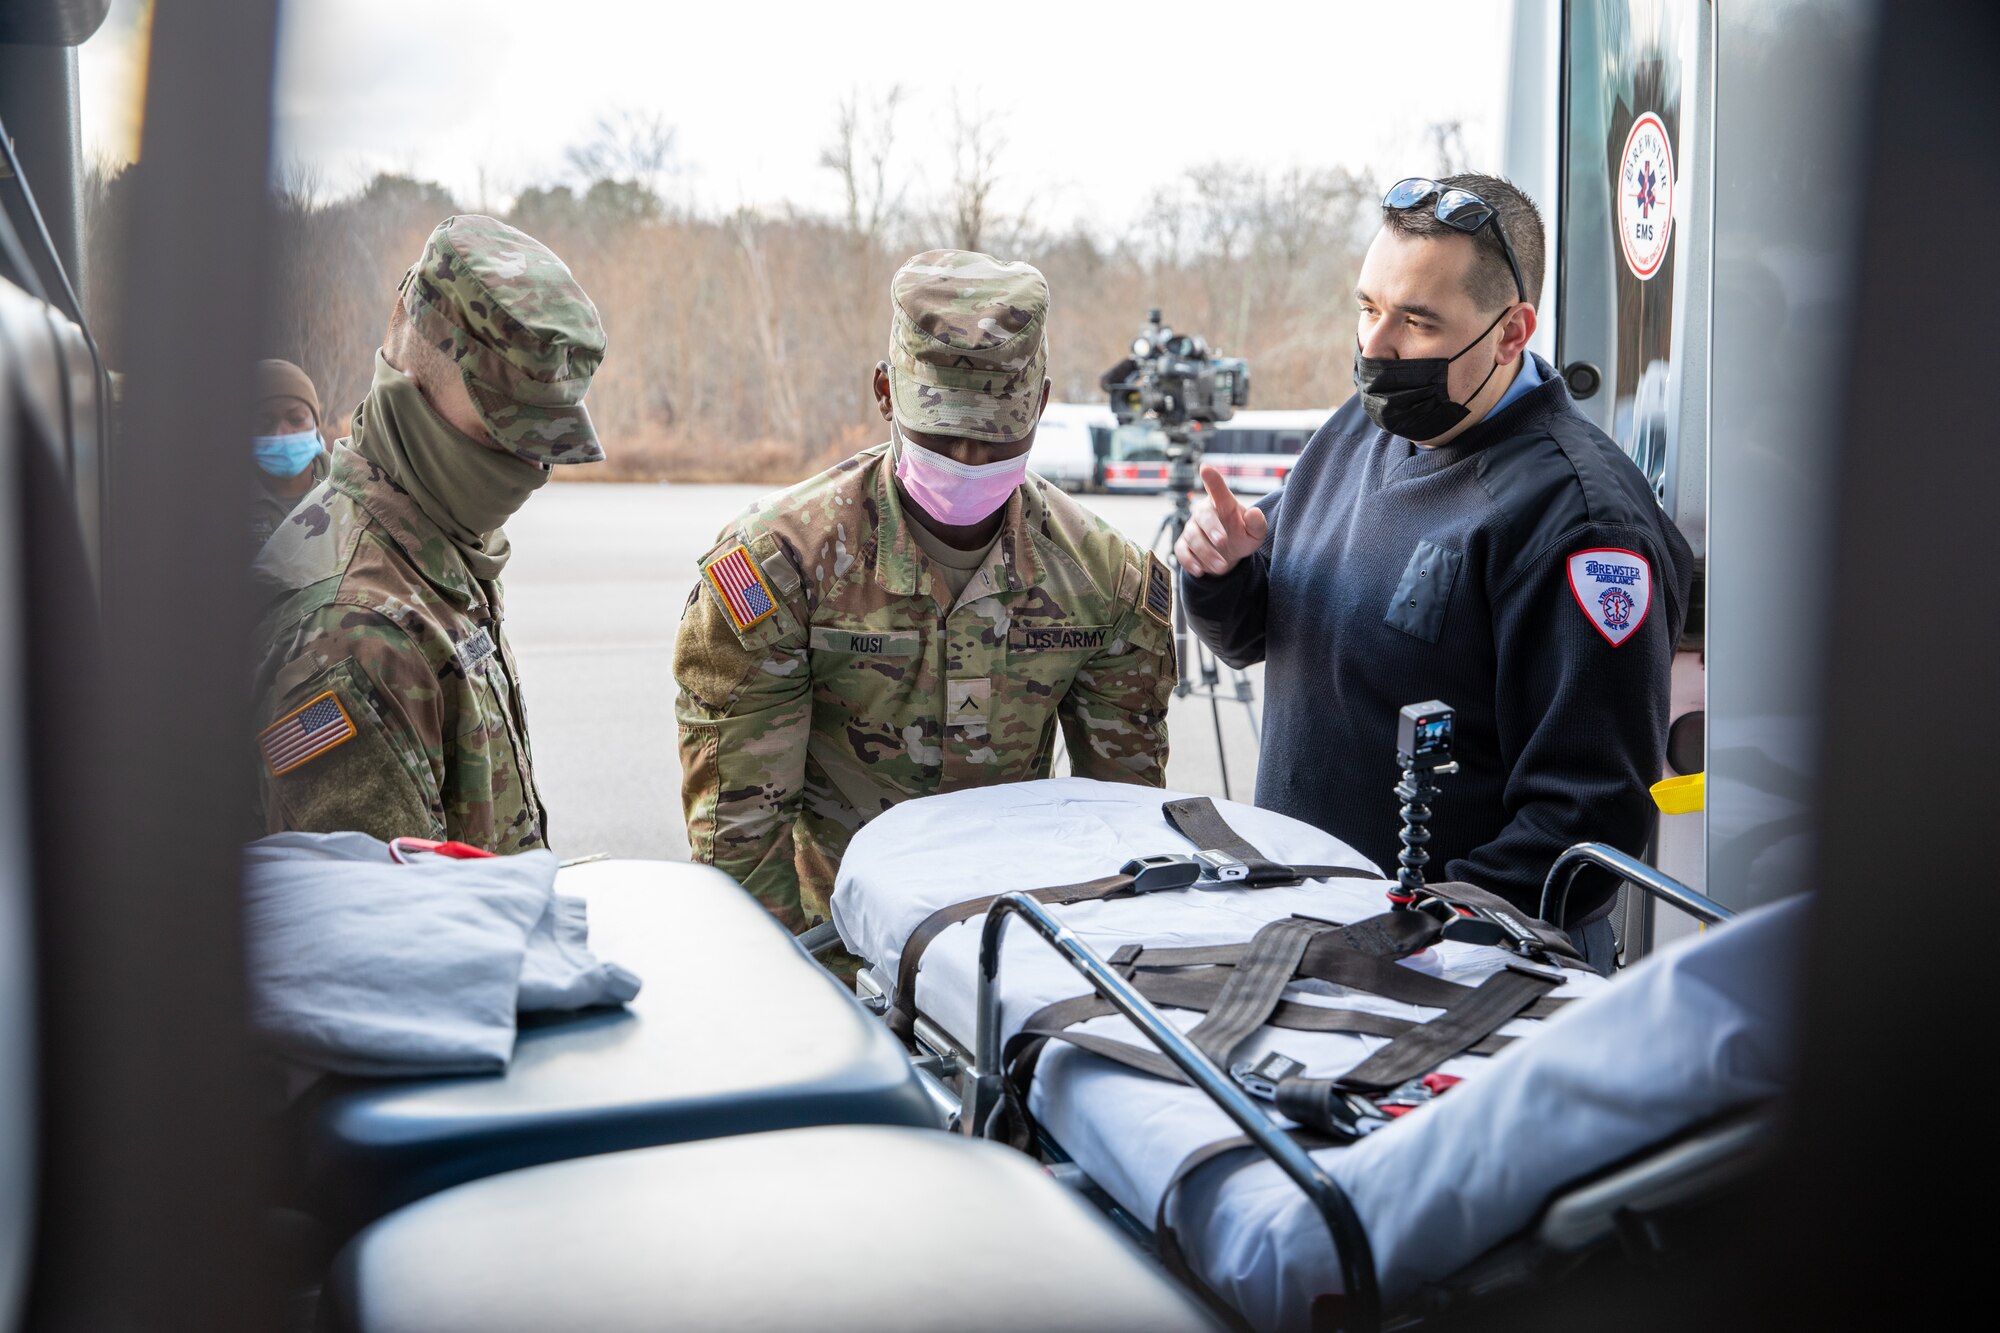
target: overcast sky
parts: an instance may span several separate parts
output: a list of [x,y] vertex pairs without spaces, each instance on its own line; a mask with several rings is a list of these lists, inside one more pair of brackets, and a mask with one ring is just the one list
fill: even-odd
[[[839,101],[901,84],[907,95],[899,127],[901,176],[919,195],[949,178],[944,152],[954,104],[986,114],[1007,142],[999,167],[1003,186],[1033,199],[1052,227],[1083,219],[1117,229],[1132,220],[1143,196],[1196,164],[1227,158],[1266,168],[1350,166],[1387,181],[1435,166],[1426,125],[1459,120],[1473,162],[1488,165],[1499,144],[1507,6],[1504,0],[1136,2],[1013,0],[1006,4],[945,6],[889,0],[858,6],[769,0],[703,5],[637,0],[287,0],[283,8],[277,126],[279,165],[302,164],[330,191],[348,191],[383,169],[439,180],[469,205],[499,205],[522,187],[565,178],[564,149],[589,139],[600,117],[630,110],[660,116],[675,129],[679,172],[670,190],[705,208],[793,205],[831,211],[840,203],[835,177],[816,163]],[[118,0],[111,23],[85,49],[86,135],[95,150],[120,153],[116,88],[128,82],[132,0]]]

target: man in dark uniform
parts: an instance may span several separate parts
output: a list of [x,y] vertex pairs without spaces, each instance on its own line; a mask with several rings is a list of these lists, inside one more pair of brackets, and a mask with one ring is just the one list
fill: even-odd
[[[1246,509],[1213,471],[1177,551],[1189,621],[1232,666],[1265,660],[1267,701],[1256,802],[1319,825],[1390,868],[1399,849],[1393,797],[1396,714],[1403,705],[1436,697],[1455,708],[1459,774],[1445,781],[1432,826],[1432,878],[1472,882],[1534,912],[1549,863],[1568,845],[1591,839],[1639,853],[1653,817],[1647,788],[1663,771],[1672,654],[1686,617],[1693,557],[1633,462],[1577,409],[1557,372],[1527,350],[1544,273],[1544,232],[1536,206],[1510,183],[1482,175],[1401,181],[1384,199],[1384,220],[1360,272],[1354,394],[1314,436],[1284,488]],[[1568,914],[1579,946],[1601,971],[1611,967],[1610,883],[1580,881]]]

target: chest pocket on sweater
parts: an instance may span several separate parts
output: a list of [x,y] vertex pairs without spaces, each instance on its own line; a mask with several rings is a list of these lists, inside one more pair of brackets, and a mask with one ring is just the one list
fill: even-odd
[[1421,540],[1415,548],[1384,616],[1387,624],[1426,642],[1435,643],[1440,639],[1450,598],[1462,564],[1462,553]]

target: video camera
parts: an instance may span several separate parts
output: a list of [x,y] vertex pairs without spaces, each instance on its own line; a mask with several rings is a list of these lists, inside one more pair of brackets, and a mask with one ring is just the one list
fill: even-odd
[[1214,356],[1201,336],[1178,333],[1163,324],[1159,308],[1149,312],[1149,322],[1131,344],[1131,354],[1105,373],[1099,382],[1109,395],[1111,409],[1120,426],[1151,416],[1170,437],[1184,437],[1190,425],[1207,425],[1227,420],[1249,401],[1250,369],[1246,359]]

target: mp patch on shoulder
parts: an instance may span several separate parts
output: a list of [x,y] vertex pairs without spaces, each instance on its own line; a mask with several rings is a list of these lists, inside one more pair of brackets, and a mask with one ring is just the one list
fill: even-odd
[[1149,551],[1147,578],[1143,599],[1143,606],[1146,613],[1163,626],[1171,626],[1173,581],[1171,574],[1157,555]]
[[1613,646],[1619,646],[1636,631],[1649,611],[1652,592],[1651,566],[1643,555],[1621,548],[1594,548],[1572,554],[1568,559],[1568,582],[1578,605],[1599,633]]
[[353,723],[335,691],[327,690],[272,724],[259,734],[258,740],[263,759],[271,776],[276,777],[295,769],[321,754],[351,739],[357,734]]
[[746,546],[740,543],[704,565],[704,574],[719,596],[738,631],[747,630],[772,615],[776,609],[776,599],[762,572],[751,559]]

